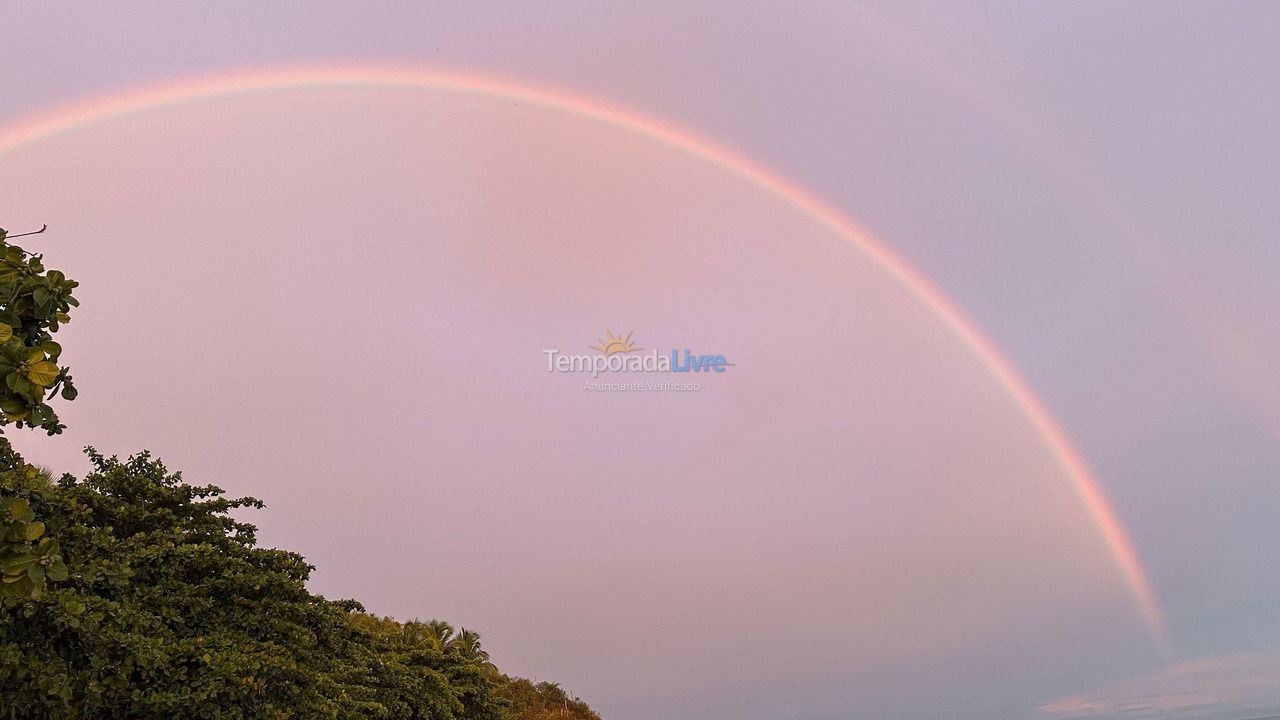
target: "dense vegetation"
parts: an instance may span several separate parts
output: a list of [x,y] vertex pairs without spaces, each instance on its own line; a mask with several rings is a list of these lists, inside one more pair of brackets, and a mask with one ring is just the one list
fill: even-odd
[[[88,450],[94,470],[80,480],[66,474],[58,480],[23,459],[0,437],[0,720],[101,720],[381,718],[451,720],[599,720],[586,705],[551,683],[536,684],[502,674],[490,661],[477,633],[439,621],[403,623],[366,614],[356,601],[330,601],[305,589],[312,567],[294,552],[256,547],[254,526],[231,517],[233,509],[262,507],[254,498],[229,499],[218,487],[190,485],[145,452],[123,461]],[[56,392],[73,399],[67,370],[56,365],[60,350],[49,337],[74,303],[68,292],[75,285],[6,241],[0,230],[0,304],[0,338],[0,372],[7,380],[3,424],[19,424],[56,432],[62,428],[47,402]]]

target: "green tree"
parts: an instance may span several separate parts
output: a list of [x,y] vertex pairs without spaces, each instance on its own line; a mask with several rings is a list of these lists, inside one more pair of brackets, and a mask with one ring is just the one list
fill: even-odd
[[[599,720],[581,701],[568,699],[558,687],[504,676],[490,661],[477,633],[439,621],[403,623],[370,615],[355,601],[329,601],[305,589],[312,567],[294,552],[256,547],[256,527],[233,517],[233,511],[263,507],[255,498],[227,499],[219,487],[190,485],[145,452],[122,462],[87,449],[94,470],[82,478],[58,477],[26,461],[0,436],[0,720],[350,720],[370,718],[405,720],[526,720],[541,718]],[[68,321],[76,284],[15,244],[0,229],[0,426],[32,427],[57,435],[64,427],[48,402],[58,395],[72,401],[77,394],[52,334]]]
[[39,597],[48,581],[67,580],[68,570],[61,556],[58,541],[46,535],[46,523],[36,516],[43,494],[50,486],[48,473],[37,467],[23,463],[0,438],[0,467],[8,468],[5,479],[0,485],[0,604],[13,604],[21,599]]
[[572,697],[556,683],[549,682],[533,683],[526,679],[503,676],[496,693],[509,704],[508,716],[509,720],[600,720],[599,716],[584,702],[576,697]]
[[42,255],[30,253],[18,245],[10,243],[6,231],[0,228],[0,374],[4,381],[0,388],[0,426],[13,423],[20,427],[38,427],[53,435],[61,432],[65,427],[48,401],[60,394],[65,400],[73,400],[77,393],[67,367],[58,365],[62,349],[52,336],[60,327],[70,321],[69,311],[79,303],[71,293],[79,285],[59,270],[45,270]]
[[482,650],[479,633],[464,628],[448,643],[448,649],[467,659],[482,662],[487,662],[489,658],[488,652]]
[[452,641],[454,634],[454,628],[448,622],[436,619],[434,619],[425,624],[425,629],[429,636],[434,647],[439,650],[443,650],[447,648]]
[[[48,401],[60,394],[67,401],[77,396],[68,368],[58,365],[62,349],[51,335],[70,320],[69,309],[79,304],[70,292],[78,285],[59,270],[46,270],[41,255],[33,255],[10,241],[7,232],[0,228],[0,378],[0,427],[11,424],[21,427],[38,427],[53,435],[65,429]],[[14,466],[9,482],[0,487],[0,603],[40,595],[47,581],[64,579],[66,571],[57,542],[45,535],[45,524],[32,506],[48,482],[39,469],[28,465],[16,466],[17,459],[9,453],[7,440],[0,436],[0,461]]]
[[[216,486],[191,486],[144,452],[124,462],[89,451],[94,471],[80,481],[68,476],[40,488],[29,508],[46,518],[47,534],[59,542],[68,560],[64,581],[50,586],[38,597],[0,608],[0,717],[23,720],[122,718],[362,718],[499,720],[505,706],[493,692],[491,672],[484,662],[407,641],[402,627],[393,622],[357,621],[359,605],[351,601],[335,602],[310,594],[304,586],[312,567],[295,553],[256,547],[254,526],[232,518],[233,510],[263,506],[254,498],[227,499]],[[4,487],[30,480],[29,466],[17,460],[0,474]]]

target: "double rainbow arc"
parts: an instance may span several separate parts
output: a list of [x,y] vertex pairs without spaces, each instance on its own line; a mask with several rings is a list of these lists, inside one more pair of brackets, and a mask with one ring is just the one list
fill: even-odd
[[252,94],[301,89],[379,88],[446,92],[503,99],[527,103],[619,128],[708,162],[777,197],[845,240],[899,283],[960,339],[1009,395],[1049,447],[1099,531],[1153,638],[1167,652],[1171,644],[1157,602],[1134,548],[1117,515],[1087,465],[1037,397],[994,346],[940,291],[869,233],[793,183],[732,150],[670,124],[646,116],[574,94],[496,77],[396,66],[317,66],[274,70],[253,70],[184,80],[80,103],[22,121],[0,131],[0,155],[90,125],[177,105]]

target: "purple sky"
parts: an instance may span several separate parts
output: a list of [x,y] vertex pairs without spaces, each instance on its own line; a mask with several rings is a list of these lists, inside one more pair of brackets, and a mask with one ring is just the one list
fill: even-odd
[[[588,95],[681,125],[755,158],[861,223],[947,293],[1024,375],[1092,467],[1133,539],[1169,625],[1174,654],[1165,657],[1149,636],[1099,535],[1045,444],[998,383],[938,319],[867,259],[790,206],[720,168],[625,131],[542,108],[439,91],[299,90],[189,104],[90,126],[0,155],[0,222],[14,232],[49,222],[41,247],[83,285],[84,306],[63,343],[83,394],[66,410],[67,436],[20,440],[40,461],[78,471],[81,444],[120,454],[150,447],[190,479],[265,498],[263,541],[301,551],[318,567],[313,588],[401,618],[438,616],[479,629],[504,670],[560,681],[613,719],[720,718],[1236,718],[1280,712],[1280,576],[1276,575],[1280,408],[1276,228],[1280,98],[1273,81],[1280,14],[1261,4],[986,4],[959,12],[944,4],[814,5],[782,15],[765,5],[599,4],[423,6],[223,4],[203,11],[157,3],[99,11],[72,4],[14,9],[1,123],[87,98],[202,74],[288,65],[390,63],[486,72]],[[633,331],[640,347],[726,354],[737,365],[691,392],[584,392],[582,376],[547,373],[543,348],[582,353],[607,331]],[[120,352],[145,339],[148,357]]]

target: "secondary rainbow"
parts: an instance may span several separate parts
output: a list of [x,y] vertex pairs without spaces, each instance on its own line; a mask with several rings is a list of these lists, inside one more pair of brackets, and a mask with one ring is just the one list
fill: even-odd
[[272,91],[301,89],[378,88],[438,91],[515,100],[592,120],[643,136],[709,162],[778,197],[838,235],[883,269],[948,327],[991,373],[1035,428],[1065,472],[1105,542],[1154,640],[1166,654],[1171,644],[1158,605],[1134,547],[1099,484],[1056,422],[1007,360],[942,293],[866,231],[795,184],[730,149],[675,126],[643,114],[564,91],[496,77],[415,67],[385,66],[335,67],[309,67],[246,71],[186,79],[82,102],[27,119],[0,130],[0,155],[90,125],[176,105]]

